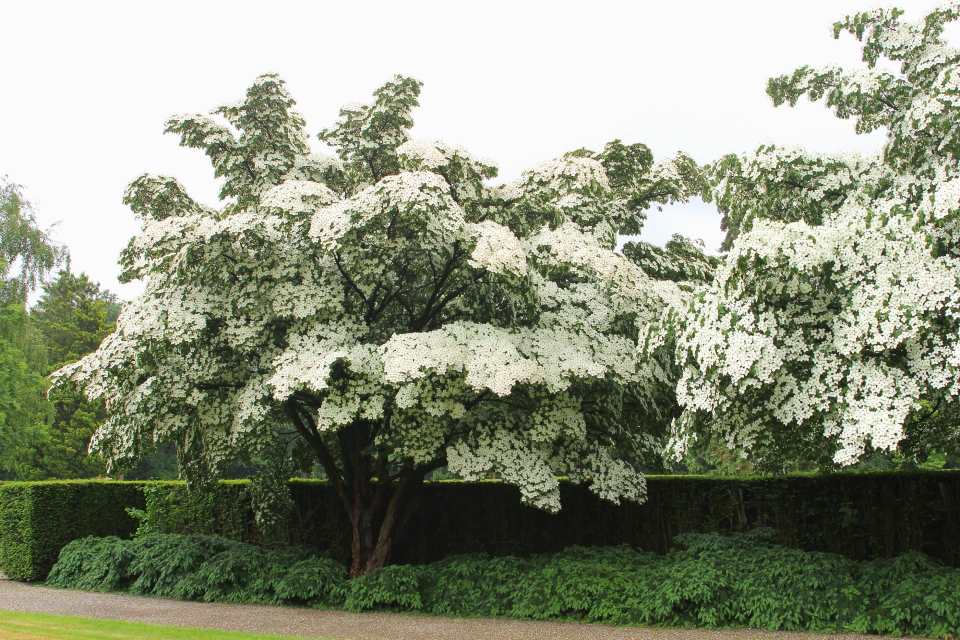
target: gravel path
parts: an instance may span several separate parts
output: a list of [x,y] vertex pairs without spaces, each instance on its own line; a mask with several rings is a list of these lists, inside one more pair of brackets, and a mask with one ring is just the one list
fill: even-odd
[[120,619],[149,623],[203,627],[252,632],[286,634],[310,637],[322,636],[339,640],[713,640],[807,640],[835,638],[845,640],[877,640],[877,636],[823,635],[736,630],[727,631],[639,628],[621,628],[601,625],[570,623],[556,623],[495,619],[461,619],[401,614],[373,613],[358,614],[297,608],[251,605],[209,604],[114,594],[106,594],[56,589],[0,580],[0,617],[3,610]]

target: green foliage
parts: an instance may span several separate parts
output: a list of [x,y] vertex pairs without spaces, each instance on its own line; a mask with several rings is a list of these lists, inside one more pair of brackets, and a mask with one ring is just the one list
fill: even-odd
[[58,587],[126,591],[139,594],[216,602],[275,603],[344,608],[353,611],[392,610],[463,616],[500,616],[541,619],[575,619],[606,624],[760,628],[772,630],[873,633],[943,637],[960,632],[960,569],[948,568],[916,552],[878,561],[860,563],[835,554],[808,552],[775,544],[773,530],[758,529],[741,535],[689,534],[677,536],[678,547],[663,556],[624,547],[572,547],[559,553],[529,557],[472,555],[452,557],[430,565],[393,565],[348,581],[344,565],[303,548],[272,550],[219,537],[154,534],[132,540],[86,538],[66,545],[47,583]]
[[[31,320],[42,337],[49,364],[46,374],[95,350],[106,336],[113,331],[120,308],[115,296],[101,289],[84,274],[73,274],[63,269],[54,280],[44,285],[43,295],[31,311]],[[52,419],[47,430],[48,434],[40,451],[42,477],[67,478],[90,477],[103,474],[104,466],[100,459],[86,454],[92,433],[107,418],[102,402],[90,402],[77,389],[59,388],[51,391],[49,400],[52,405]]]
[[529,568],[530,562],[513,556],[497,557],[478,554],[455,557],[430,565],[430,571],[424,572],[423,597],[428,609],[435,614],[458,616],[505,616],[511,613],[512,603],[517,586]]
[[76,360],[97,348],[104,338],[112,332],[121,307],[113,294],[103,290],[85,274],[75,274],[63,269],[57,275],[55,279],[43,286],[43,294],[30,312],[44,338],[51,371]]
[[46,434],[46,425],[50,416],[50,407],[45,397],[46,385],[45,377],[46,357],[41,340],[31,323],[22,302],[15,301],[7,304],[0,304],[0,478],[36,478],[41,476],[37,459],[37,449],[44,441]]
[[[909,473],[840,474],[828,475],[799,474],[785,477],[650,476],[648,485],[649,501],[644,505],[614,505],[601,501],[580,486],[561,485],[562,512],[551,516],[516,503],[515,488],[499,483],[433,482],[421,488],[418,511],[399,533],[392,558],[402,564],[430,563],[454,556],[471,557],[544,554],[579,545],[602,546],[625,545],[665,554],[676,534],[692,531],[726,532],[775,525],[780,545],[837,553],[860,560],[892,556],[916,549],[949,565],[960,566],[960,550],[953,542],[960,518],[960,471],[918,471]],[[113,482],[103,481],[0,483],[0,571],[19,579],[43,579],[64,544],[83,536],[164,533],[216,535],[254,544],[303,545],[321,549],[344,564],[350,562],[350,525],[331,486],[319,481],[293,480],[289,485],[295,506],[286,525],[288,539],[263,536],[253,514],[248,481],[226,481],[213,488],[216,495],[188,491],[182,482]],[[473,571],[488,570],[483,562],[472,567],[454,565],[443,579],[469,581]],[[449,610],[470,608],[447,598]],[[496,602],[481,606],[475,602],[469,606],[497,611]]]
[[675,233],[662,248],[646,242],[638,241],[627,242],[622,249],[624,255],[647,273],[660,279],[674,281],[685,287],[701,285],[710,281],[720,261],[718,257],[705,254],[702,241],[690,239]]
[[[24,197],[20,186],[1,180],[0,185],[0,284],[0,300],[7,302],[11,293],[25,304],[27,297],[53,268],[66,257],[66,251],[52,241],[47,231],[40,228],[32,208]],[[17,274],[11,273],[14,268],[18,270]]]
[[54,369],[95,349],[112,328],[119,308],[112,295],[102,291],[85,276],[61,271],[55,280],[44,285],[44,293],[34,308],[28,312],[21,300],[17,299],[0,307],[0,478],[25,479],[90,477],[103,474],[103,462],[87,455],[87,447],[95,429],[106,417],[102,403],[90,403],[78,390],[66,388],[52,390],[48,398],[46,376]]
[[496,615],[541,619],[576,619],[606,624],[753,628],[802,631],[842,631],[943,637],[960,631],[960,597],[957,593],[960,570],[947,568],[917,553],[861,564],[838,555],[803,551],[774,544],[771,530],[759,530],[742,535],[692,534],[677,537],[680,548],[662,556],[625,548],[572,548],[557,554],[530,558],[457,557],[427,566],[395,566],[351,581],[347,607],[356,610],[395,609],[447,615]]
[[32,210],[17,185],[0,182],[0,479],[31,479],[44,477],[40,458],[42,449],[48,440],[47,427],[53,412],[45,396],[47,385],[44,377],[48,372],[48,356],[42,336],[31,321],[26,309],[27,297],[66,254],[39,227]]
[[327,557],[314,554],[293,564],[273,582],[274,592],[279,601],[301,605],[311,603],[321,606],[333,606],[344,602],[347,594],[347,573],[343,565]]
[[152,533],[213,534],[237,540],[246,539],[250,512],[249,482],[223,482],[211,487],[189,489],[184,483],[172,482],[158,483],[147,483],[142,486],[144,501],[143,509],[130,509],[129,514],[138,521],[137,536]]
[[236,544],[205,560],[196,571],[185,575],[174,588],[174,595],[180,599],[200,600],[212,602],[246,602],[267,603],[276,602],[272,589],[274,576],[281,573],[278,568],[285,567],[268,554],[248,545]]
[[697,624],[730,625],[793,630],[825,630],[842,628],[856,604],[848,592],[856,577],[857,563],[838,555],[803,551],[772,544],[774,531],[757,530],[751,534],[726,538],[705,534],[679,535],[675,541],[687,549],[676,555],[676,588],[671,595],[679,602],[697,603]]
[[9,485],[0,485],[0,572],[13,579],[35,579],[34,570],[31,564],[32,535],[34,531],[31,525],[32,503],[32,494],[26,491],[11,490]]
[[598,622],[621,623],[630,620],[649,622],[645,618],[637,616],[634,610],[650,588],[658,583],[661,577],[653,560],[657,557],[649,553],[638,552],[626,547],[587,548],[572,547],[562,552],[548,557],[525,576],[513,600],[512,614],[516,616],[543,619],[566,617],[581,617]]
[[135,538],[131,545],[134,550],[135,558],[131,564],[130,571],[133,578],[130,588],[131,593],[167,597],[177,597],[189,590],[187,586],[180,586],[181,581],[190,577],[201,569],[204,562],[240,543],[223,538],[212,536],[185,536],[173,534],[153,534]]
[[113,536],[101,537],[88,536],[68,543],[61,551],[57,561],[47,578],[47,584],[58,587],[80,589],[90,591],[118,591],[128,586],[130,573],[129,566],[134,557],[129,542]]
[[95,481],[53,481],[49,482],[20,482],[0,483],[0,571],[12,579],[23,580],[37,580],[46,577],[61,550],[67,543],[85,536],[128,536],[135,529],[135,522],[125,513],[125,506],[142,506],[143,498],[138,485],[131,483]]
[[872,605],[857,611],[850,630],[895,635],[915,634],[938,637],[957,634],[960,629],[960,571],[942,566],[920,553],[907,553],[892,560],[876,561],[864,565],[857,587],[856,596]]
[[374,104],[345,107],[340,110],[339,119],[335,125],[320,132],[318,136],[322,141],[334,147],[347,166],[346,179],[350,188],[365,181],[375,181],[398,170],[400,163],[395,149],[408,138],[408,132],[413,124],[412,111],[417,105],[422,83],[412,78],[398,75],[374,92]]
[[424,608],[421,593],[420,578],[422,571],[419,567],[412,565],[392,565],[353,579],[349,582],[348,591],[344,606],[350,611],[363,611],[381,609],[412,610],[416,611]]
[[212,602],[239,602],[325,606],[342,605],[346,596],[346,571],[344,566],[326,557],[302,548],[272,550],[216,536],[165,534],[150,534],[129,540],[112,537],[79,539],[65,546],[47,581],[51,586],[102,591],[123,591],[140,595]]

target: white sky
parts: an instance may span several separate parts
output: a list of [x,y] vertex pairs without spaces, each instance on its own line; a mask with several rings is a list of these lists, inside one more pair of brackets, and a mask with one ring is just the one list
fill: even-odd
[[[649,144],[658,160],[682,149],[701,162],[768,143],[793,144],[824,152],[878,150],[881,136],[855,136],[852,122],[836,120],[822,105],[774,108],[765,94],[766,79],[804,64],[859,64],[859,51],[853,38],[831,39],[830,25],[845,14],[878,6],[861,0],[656,1],[498,2],[210,2],[56,2],[5,0],[0,10],[3,83],[0,93],[0,173],[23,185],[43,225],[58,223],[53,235],[71,251],[73,270],[83,271],[126,299],[139,293],[140,285],[117,283],[117,256],[139,226],[120,200],[129,180],[144,172],[177,176],[197,200],[216,205],[218,187],[203,152],[179,148],[175,136],[162,134],[163,120],[176,113],[206,111],[240,98],[256,74],[280,72],[298,103],[316,147],[322,150],[314,134],[334,120],[341,104],[366,101],[373,89],[397,72],[425,81],[413,137],[451,141],[499,162],[502,178],[515,178],[523,169],[577,147],[599,148],[612,138]],[[698,202],[651,213],[643,237],[660,244],[676,232],[703,239],[712,250],[720,243],[719,216],[713,206]],[[919,17],[935,3],[928,0],[900,0],[910,17]]]

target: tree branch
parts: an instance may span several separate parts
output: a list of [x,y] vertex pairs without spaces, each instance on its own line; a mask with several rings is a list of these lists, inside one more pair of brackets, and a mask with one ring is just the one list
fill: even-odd
[[288,416],[301,436],[307,441],[317,456],[337,494],[349,514],[351,503],[345,487],[342,475],[329,451],[308,415],[302,414],[294,403],[289,402],[284,406]]
[[340,274],[344,278],[350,289],[354,291],[360,298],[364,307],[367,308],[368,304],[367,298],[363,292],[344,269],[338,253],[334,252],[334,257],[335,263]]

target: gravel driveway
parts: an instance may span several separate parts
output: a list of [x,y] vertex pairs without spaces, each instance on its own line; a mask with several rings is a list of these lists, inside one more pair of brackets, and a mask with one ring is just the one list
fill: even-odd
[[646,628],[621,628],[601,625],[492,619],[462,619],[387,613],[351,613],[286,607],[198,603],[115,594],[106,594],[57,589],[9,581],[0,581],[0,617],[5,610],[119,619],[149,623],[203,627],[252,632],[286,634],[310,637],[323,636],[340,640],[702,640],[809,640],[834,638],[846,640],[877,640],[876,636],[802,634],[739,630],[724,631]]

